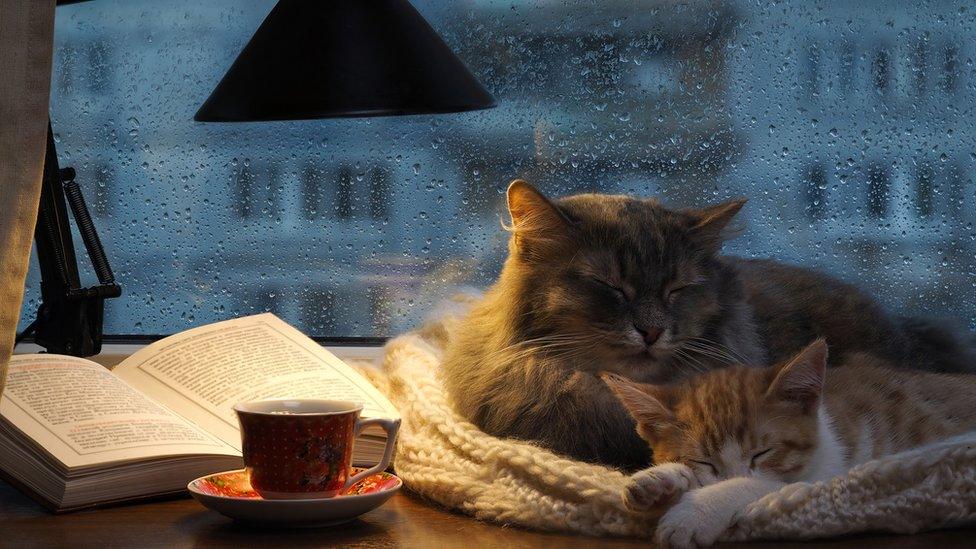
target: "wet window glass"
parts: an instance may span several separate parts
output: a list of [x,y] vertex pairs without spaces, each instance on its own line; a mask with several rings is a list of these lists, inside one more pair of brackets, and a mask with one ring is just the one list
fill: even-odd
[[[102,1],[58,7],[51,113],[62,165],[75,167],[124,295],[106,303],[107,334],[163,334],[230,317],[270,310],[311,335],[329,337],[390,336],[414,326],[438,301],[460,290],[485,287],[496,277],[505,254],[503,192],[510,179],[523,177],[554,196],[586,191],[660,196],[669,205],[702,205],[735,196],[747,196],[744,234],[725,248],[730,254],[773,257],[827,271],[861,285],[898,313],[957,317],[975,323],[976,185],[972,180],[976,150],[972,3],[898,2],[879,10],[873,3],[823,2],[415,1],[415,5],[499,102],[493,110],[448,115],[236,124],[195,123],[192,116],[274,3],[269,1]],[[40,304],[36,267],[28,281],[22,326]]]

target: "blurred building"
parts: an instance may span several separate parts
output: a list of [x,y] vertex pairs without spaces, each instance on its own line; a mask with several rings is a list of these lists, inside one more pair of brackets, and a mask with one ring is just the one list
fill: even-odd
[[[748,196],[749,231],[729,249],[743,255],[769,255],[828,270],[859,283],[902,312],[941,312],[974,319],[973,140],[972,10],[922,5],[873,6],[855,3],[670,2],[420,1],[417,6],[500,101],[497,109],[453,116],[240,124],[194,124],[193,113],[274,2],[174,2],[109,1],[61,7],[58,12],[52,114],[62,164],[76,167],[126,295],[107,306],[108,333],[167,333],[228,317],[270,309],[314,336],[386,336],[414,326],[434,303],[465,285],[483,286],[495,278],[506,249],[499,225],[504,187],[514,177],[525,177],[554,195],[591,191],[654,195],[678,205],[700,205],[739,195]],[[34,272],[25,309],[30,316],[38,304]]]
[[741,23],[733,38],[729,63],[729,103],[749,156],[728,173],[729,181],[746,181],[757,190],[766,189],[770,197],[753,218],[766,242],[751,234],[751,248],[834,272],[873,291],[894,309],[974,319],[973,268],[974,185],[972,181],[975,137],[972,114],[976,101],[971,74],[973,16],[970,10],[928,3],[889,3],[881,11],[875,3],[791,2],[790,9],[740,1],[735,7]]

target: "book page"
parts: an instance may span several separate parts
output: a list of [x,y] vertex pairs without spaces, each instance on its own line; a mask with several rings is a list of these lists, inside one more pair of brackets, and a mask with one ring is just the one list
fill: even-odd
[[0,415],[66,466],[73,467],[125,460],[184,454],[220,454],[235,455],[235,450],[152,400],[128,385],[102,366],[81,358],[49,354],[14,355],[10,362],[7,383],[0,404]]
[[120,377],[235,448],[241,448],[236,414],[232,408],[238,402],[275,398],[310,398],[353,401],[364,403],[363,417],[400,417],[392,404],[359,374],[321,346],[272,314],[261,314],[200,327],[168,337],[144,348],[119,364],[113,371]]

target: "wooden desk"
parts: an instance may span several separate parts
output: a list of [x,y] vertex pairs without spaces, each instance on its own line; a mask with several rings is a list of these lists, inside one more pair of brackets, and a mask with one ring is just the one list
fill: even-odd
[[[517,549],[527,547],[648,547],[649,539],[604,539],[536,532],[487,524],[437,507],[403,491],[383,506],[346,525],[321,529],[272,530],[239,525],[187,498],[93,510],[54,516],[0,479],[0,548],[94,547],[101,549],[112,547],[229,547],[252,546],[325,547],[333,546],[382,547],[445,547]],[[913,536],[858,536],[819,542],[784,544],[728,544],[724,547],[762,547],[796,545],[812,548],[819,547],[866,549],[881,548],[976,547],[976,528],[927,533]],[[345,361],[363,364],[375,359],[378,350],[374,348],[330,348]],[[126,346],[115,346],[93,360],[110,367],[135,350]]]
[[[189,498],[93,510],[57,516],[50,514],[8,484],[0,481],[0,547],[32,548],[75,547],[219,547],[264,546],[313,547],[342,546],[375,547],[499,547],[507,549],[543,546],[576,547],[603,547],[648,546],[647,540],[618,539],[606,540],[556,534],[539,533],[487,524],[431,506],[415,497],[402,492],[381,507],[346,525],[323,529],[295,530],[270,530],[242,526],[204,508]],[[969,546],[976,544],[976,529],[935,532],[913,536],[861,536],[832,541],[801,544],[805,547],[855,547],[859,549],[897,547],[907,548]],[[726,547],[767,547],[771,544],[734,544]]]

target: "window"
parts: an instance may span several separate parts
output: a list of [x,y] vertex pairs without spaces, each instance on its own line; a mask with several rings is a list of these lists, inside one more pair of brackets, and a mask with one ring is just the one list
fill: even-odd
[[867,193],[868,211],[870,216],[881,220],[889,215],[889,203],[891,199],[890,184],[889,174],[887,168],[879,164],[874,164],[869,167],[867,176],[868,188]]
[[324,210],[327,205],[324,201],[325,197],[325,187],[328,183],[322,173],[322,168],[312,162],[308,162],[304,168],[301,176],[302,190],[302,195],[304,207],[304,215],[307,220],[314,220],[318,218]]
[[308,292],[299,303],[301,314],[301,323],[309,331],[313,333],[325,334],[336,333],[338,329],[336,310],[336,296],[327,288],[319,288]]
[[387,172],[381,168],[377,167],[372,169],[370,173],[369,190],[369,214],[372,220],[381,220],[385,218],[389,215],[389,206],[393,198],[390,194],[389,179]]
[[934,213],[933,200],[933,196],[937,189],[933,185],[933,176],[931,164],[926,161],[919,164],[916,172],[915,185],[915,200],[916,214],[921,218],[925,218],[930,216]]
[[821,220],[825,218],[827,209],[826,207],[827,185],[825,170],[821,164],[816,164],[808,169],[807,192],[807,210],[809,217],[813,220]]
[[[234,316],[270,309],[312,336],[390,336],[415,326],[436,303],[462,288],[484,287],[496,277],[506,252],[506,235],[499,228],[505,185],[522,176],[553,196],[585,191],[654,195],[671,204],[692,207],[739,195],[751,199],[741,214],[748,232],[727,246],[727,253],[771,257],[819,268],[861,285],[898,313],[955,316],[976,324],[976,294],[973,290],[976,138],[976,83],[967,61],[976,56],[973,23],[958,13],[976,11],[976,3],[878,6],[863,2],[808,3],[532,0],[454,2],[415,0],[414,4],[500,103],[496,109],[452,115],[231,124],[195,124],[192,116],[275,2],[271,1],[104,0],[58,7],[51,112],[62,165],[75,167],[124,295],[107,303],[105,326],[107,334],[164,334]],[[23,318],[33,317],[39,301],[37,272],[29,280]]]
[[235,206],[235,210],[238,218],[243,219],[248,219],[254,217],[254,211],[257,206],[255,203],[255,185],[254,178],[250,164],[250,160],[245,159],[237,168],[234,173],[234,190],[237,198]]
[[880,49],[875,52],[872,68],[872,74],[874,86],[878,94],[885,94],[888,90],[890,82],[890,59],[889,52],[885,49]]
[[338,219],[343,220],[347,220],[352,218],[357,205],[353,201],[353,182],[354,178],[351,166],[343,166],[339,168],[337,175],[336,212]]
[[913,49],[911,61],[911,69],[914,82],[914,89],[912,90],[917,98],[924,98],[927,91],[927,81],[928,45],[925,40],[920,40],[915,45]]
[[820,52],[816,44],[808,47],[806,60],[807,66],[807,80],[804,87],[809,99],[814,99],[819,95],[821,83],[820,66],[821,63]]
[[103,160],[93,162],[91,172],[81,175],[83,179],[92,183],[89,193],[90,205],[93,215],[99,218],[106,218],[111,215],[114,204],[119,199],[116,195],[118,189],[114,181],[114,170],[111,164]]
[[848,39],[842,44],[840,55],[840,62],[838,74],[838,78],[839,86],[845,97],[849,96],[856,92],[858,88],[855,85],[857,78],[855,55],[856,50],[853,42]]
[[943,62],[941,78],[943,91],[947,93],[954,93],[956,85],[956,77],[958,57],[958,50],[953,46],[946,46],[943,52]]
[[110,93],[110,86],[115,83],[113,78],[117,75],[113,72],[112,53],[112,48],[107,42],[105,37],[87,44],[88,60],[89,65],[88,70],[88,83],[90,92],[94,95],[106,95]]

